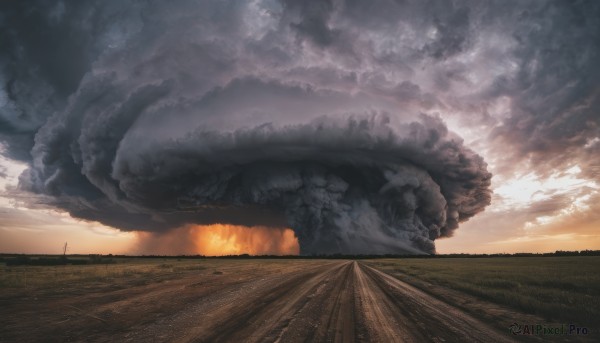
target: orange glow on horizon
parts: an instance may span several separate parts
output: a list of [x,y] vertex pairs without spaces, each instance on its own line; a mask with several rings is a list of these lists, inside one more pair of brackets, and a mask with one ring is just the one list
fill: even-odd
[[164,232],[136,232],[137,246],[134,250],[134,254],[184,255],[196,255],[215,256],[249,254],[254,255],[299,255],[299,242],[290,228],[276,228],[260,226],[249,227],[224,224],[200,225],[185,225],[185,226]]
[[298,241],[291,229],[286,228],[251,227],[222,224],[215,224],[211,225],[195,225],[190,232],[193,232],[194,242],[197,248],[197,253],[202,255],[211,256],[234,255],[244,254],[257,255],[295,255],[299,254],[299,246]]

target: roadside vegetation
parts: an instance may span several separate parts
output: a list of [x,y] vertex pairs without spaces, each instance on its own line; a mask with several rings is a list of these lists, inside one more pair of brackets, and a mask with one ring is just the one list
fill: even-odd
[[112,258],[109,263],[96,264],[92,263],[80,263],[61,265],[9,265],[0,262],[0,290],[16,289],[24,291],[31,291],[48,293],[59,292],[64,288],[70,288],[74,287],[82,289],[102,284],[114,287],[148,284],[199,272],[211,273],[216,272],[223,272],[226,268],[226,261],[222,260],[185,259],[165,258]]
[[425,283],[430,283],[456,290],[551,320],[566,323],[577,323],[597,326],[600,316],[600,256],[567,256],[563,257],[525,257],[483,258],[457,258],[437,259],[425,258],[372,260],[367,263],[399,279],[410,283],[435,296],[435,292],[428,289]]
[[[200,274],[213,275],[228,275],[238,273],[242,270],[250,270],[254,273],[271,272],[279,272],[293,268],[302,268],[305,261],[299,259],[269,258],[257,263],[255,259],[248,259],[243,257],[210,258],[181,256],[177,257],[155,256],[132,257],[114,256],[105,256],[101,258],[95,255],[89,257],[90,261],[71,263],[76,260],[85,260],[85,256],[66,256],[68,264],[61,265],[32,263],[15,265],[6,263],[15,257],[8,257],[0,258],[0,297],[18,294],[26,295],[61,294],[73,291],[80,293],[84,293],[93,289],[97,290],[106,288],[115,289],[125,288],[169,281],[178,278],[189,277]],[[37,256],[29,255],[30,261],[56,259],[63,258],[55,256]]]

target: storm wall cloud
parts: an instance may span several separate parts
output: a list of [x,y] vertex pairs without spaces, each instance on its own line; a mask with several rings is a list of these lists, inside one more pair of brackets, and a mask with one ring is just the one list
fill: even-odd
[[[580,165],[582,174],[598,178],[599,99],[598,76],[591,67],[598,59],[600,6],[594,2],[490,3],[469,2],[315,1],[181,1],[175,5],[158,2],[10,1],[0,5],[0,45],[0,138],[5,156],[28,163],[15,191],[30,195],[19,199],[26,206],[45,206],[65,210],[74,217],[99,222],[123,230],[163,232],[191,224],[225,224],[292,228],[299,239],[301,253],[433,253],[436,238],[451,236],[460,224],[482,211],[491,202],[491,174],[481,155],[492,156],[496,169],[510,172],[516,162],[544,163],[547,169]],[[473,146],[458,135],[461,130],[480,132]],[[479,140],[493,143],[479,152]]]

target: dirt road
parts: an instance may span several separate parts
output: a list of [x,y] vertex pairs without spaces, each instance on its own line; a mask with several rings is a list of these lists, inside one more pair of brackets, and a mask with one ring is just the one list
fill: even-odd
[[98,292],[84,292],[68,297],[59,296],[11,301],[3,298],[0,314],[5,318],[0,329],[0,341],[20,341],[171,342],[450,342],[502,342],[511,340],[508,332],[502,332],[455,308],[407,284],[363,264],[351,261],[307,261],[285,268],[269,268],[250,270],[246,268],[230,268],[218,273],[200,273],[162,282]]

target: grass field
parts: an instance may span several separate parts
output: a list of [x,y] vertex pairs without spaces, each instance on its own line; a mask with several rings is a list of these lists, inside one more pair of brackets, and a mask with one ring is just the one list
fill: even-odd
[[[533,314],[555,322],[570,323],[600,327],[600,257],[590,256],[573,257],[513,257],[491,258],[429,258],[385,259],[371,260],[367,263],[401,280],[406,281],[446,301],[440,294],[435,294],[437,288],[427,287],[427,283],[436,284],[519,310],[525,313]],[[191,275],[235,275],[245,270],[261,273],[261,269],[272,272],[282,271],[291,268],[302,268],[303,260],[238,260],[234,263],[225,259],[132,258],[115,258],[115,264],[95,265],[26,266],[7,266],[0,263],[0,292],[5,295],[24,296],[62,294],[84,294],[93,290],[120,289],[169,281]]]
[[373,260],[369,264],[402,280],[410,282],[415,279],[443,286],[460,291],[552,320],[567,323],[585,323],[597,326],[600,319],[600,256],[579,256],[577,257],[517,257],[495,258],[397,259]]
[[[198,272],[219,274],[230,267],[231,263],[223,259],[187,259],[165,258],[113,258],[116,263],[110,264],[39,266],[7,266],[0,262],[0,290],[12,290],[17,289],[35,292],[44,291],[48,292],[59,291],[65,287],[72,287],[85,288],[100,284],[110,284],[114,286],[136,284],[146,284],[170,279],[182,275]],[[268,268],[272,265],[285,263],[278,260],[266,260],[258,265],[250,260],[239,260],[236,265],[248,264],[249,268]]]
[[[195,338],[210,335],[230,335],[232,341],[244,341],[239,337],[270,337],[271,331],[310,339],[316,333],[314,323],[320,323],[322,338],[342,327],[357,337],[377,337],[383,332],[390,337],[378,341],[394,341],[400,335],[413,334],[416,341],[445,337],[449,341],[469,341],[463,334],[470,335],[475,332],[496,342],[510,336],[508,329],[511,324],[573,324],[591,329],[587,337],[559,337],[568,341],[596,341],[600,314],[600,257],[581,257],[420,258],[407,258],[364,260],[352,263],[346,260],[290,259],[212,259],[115,257],[112,264],[34,266],[30,265],[10,266],[0,262],[0,317],[5,318],[0,334],[7,341],[43,341],[51,337],[58,341],[122,341],[137,337],[137,341],[147,341],[153,338]],[[366,264],[394,276],[401,282],[364,265]],[[248,318],[255,318],[252,325],[248,326]],[[425,291],[421,292],[405,282]]]

